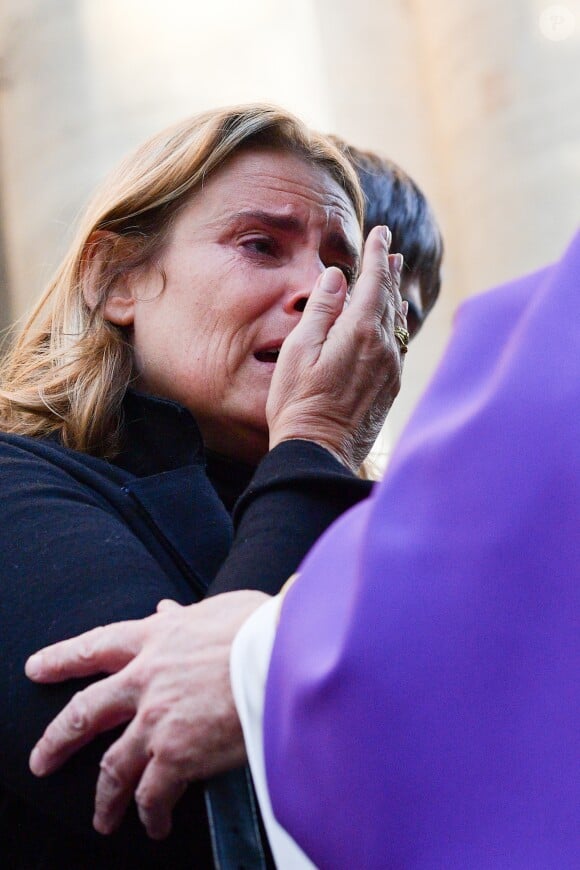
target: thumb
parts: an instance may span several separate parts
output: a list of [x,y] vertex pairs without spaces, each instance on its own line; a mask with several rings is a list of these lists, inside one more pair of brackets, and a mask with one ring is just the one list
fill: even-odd
[[347,283],[344,274],[336,267],[329,267],[321,275],[316,283],[304,310],[301,320],[292,333],[293,338],[309,344],[319,345],[324,342],[330,329],[343,310],[347,289]]

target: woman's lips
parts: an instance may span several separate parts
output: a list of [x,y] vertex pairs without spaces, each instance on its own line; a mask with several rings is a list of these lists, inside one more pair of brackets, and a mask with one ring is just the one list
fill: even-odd
[[281,346],[281,343],[266,347],[254,352],[254,356],[259,362],[266,363],[275,364],[278,358]]

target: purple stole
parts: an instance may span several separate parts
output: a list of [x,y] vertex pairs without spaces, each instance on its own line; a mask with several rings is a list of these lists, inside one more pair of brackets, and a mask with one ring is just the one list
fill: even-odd
[[556,868],[580,867],[579,679],[580,589],[580,233],[558,264],[467,301],[458,312],[453,338],[439,370],[401,438],[387,474],[368,500],[337,521],[308,555],[284,603],[268,678],[264,724],[267,779],[275,815],[318,867],[329,868]]

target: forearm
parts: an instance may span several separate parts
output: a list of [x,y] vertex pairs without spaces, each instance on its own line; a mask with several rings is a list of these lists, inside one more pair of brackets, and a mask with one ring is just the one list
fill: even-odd
[[208,590],[208,595],[245,588],[257,589],[270,594],[276,594],[316,541],[339,516],[370,494],[373,484],[358,478],[323,448],[312,442],[293,440],[278,445],[262,460],[250,485],[237,503],[234,513],[236,532],[231,552]]

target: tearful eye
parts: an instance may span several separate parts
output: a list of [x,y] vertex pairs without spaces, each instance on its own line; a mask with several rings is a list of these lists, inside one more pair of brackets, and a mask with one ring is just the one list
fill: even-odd
[[274,240],[268,237],[261,236],[257,237],[252,237],[243,240],[242,245],[248,251],[255,254],[265,256],[274,256],[276,252],[276,245]]
[[355,270],[352,268],[344,265],[341,269],[347,281],[349,287],[354,283],[355,279]]

